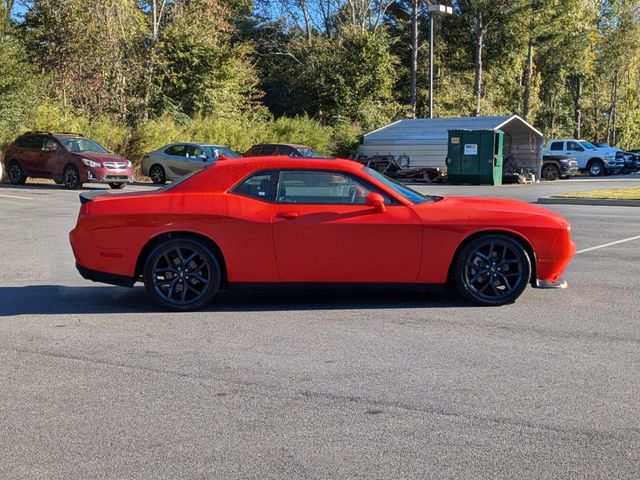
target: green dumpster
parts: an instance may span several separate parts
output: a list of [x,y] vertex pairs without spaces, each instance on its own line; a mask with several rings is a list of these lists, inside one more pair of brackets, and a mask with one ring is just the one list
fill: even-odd
[[460,130],[449,130],[448,149],[448,155],[446,160],[449,183],[472,184],[480,185],[481,184],[502,185],[503,148],[504,132],[497,130]]

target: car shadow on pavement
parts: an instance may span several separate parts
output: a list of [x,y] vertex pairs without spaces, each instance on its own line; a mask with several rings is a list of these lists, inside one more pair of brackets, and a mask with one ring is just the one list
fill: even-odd
[[[311,291],[270,291],[232,292],[220,291],[211,304],[200,310],[204,312],[237,312],[274,311],[374,309],[380,310],[398,308],[443,308],[452,307],[461,308],[474,306],[454,293],[437,294],[411,291],[407,292],[399,291]],[[18,287],[0,287],[0,317],[23,315],[144,313],[165,311],[150,299],[142,286],[131,288],[104,286],[33,285]]]

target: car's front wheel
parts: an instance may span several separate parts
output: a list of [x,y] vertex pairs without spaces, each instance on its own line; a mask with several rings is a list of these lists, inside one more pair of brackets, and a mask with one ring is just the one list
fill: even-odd
[[197,240],[178,238],[164,242],[154,248],[145,261],[143,274],[145,287],[148,293],[154,301],[167,309],[175,311],[186,311],[198,309],[211,301],[219,289],[221,278],[221,270],[219,261],[203,243]]
[[19,162],[15,160],[11,160],[13,161],[9,162],[7,175],[8,173],[9,181],[14,185],[21,185],[25,183],[27,178]]
[[154,184],[165,184],[167,179],[166,178],[166,174],[164,168],[158,164],[154,164],[149,171],[149,176]]
[[588,172],[590,176],[596,177],[597,176],[601,176],[605,174],[605,170],[603,162],[600,160],[594,160],[590,161],[587,167]]
[[80,174],[78,170],[75,166],[71,165],[67,165],[64,170],[63,175],[63,183],[66,188],[71,189],[78,189],[82,186],[82,182],[80,178]]
[[520,243],[510,237],[502,235],[485,235],[472,241],[463,248],[456,259],[454,274],[456,287],[465,298],[476,304],[490,306],[496,306],[514,302],[523,292],[530,280],[531,272],[531,261],[526,251]]

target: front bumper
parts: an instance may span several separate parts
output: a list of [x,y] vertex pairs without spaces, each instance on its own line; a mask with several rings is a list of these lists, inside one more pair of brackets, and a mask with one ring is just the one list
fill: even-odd
[[567,288],[568,284],[563,278],[559,278],[553,281],[549,280],[536,279],[536,287],[542,289],[562,289]]

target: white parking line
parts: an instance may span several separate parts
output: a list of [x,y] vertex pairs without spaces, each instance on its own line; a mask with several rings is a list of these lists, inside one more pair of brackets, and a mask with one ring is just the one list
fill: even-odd
[[0,194],[0,197],[11,198],[15,199],[28,200],[33,200],[33,198],[29,197],[16,196],[12,195],[8,195]]
[[577,251],[576,254],[579,254],[589,252],[595,250],[604,248],[631,241],[640,239],[640,235],[632,237],[604,244],[588,248],[582,249]]

